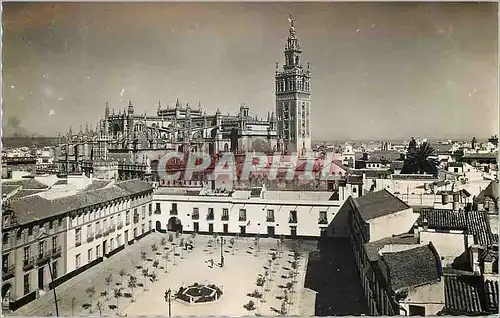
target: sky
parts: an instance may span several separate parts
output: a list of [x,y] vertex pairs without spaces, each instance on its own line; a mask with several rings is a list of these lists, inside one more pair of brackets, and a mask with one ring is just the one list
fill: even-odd
[[103,115],[106,101],[117,111],[125,108],[131,99],[137,113],[155,113],[159,100],[164,105],[174,105],[176,100],[193,105],[200,103],[207,112],[235,113],[243,103],[249,106],[252,114],[264,118],[275,109],[274,76],[276,62],[283,64],[283,51],[289,28],[288,15],[292,15],[303,52],[302,61],[310,61],[312,77],[311,127],[313,140],[364,139],[394,139],[415,136],[431,138],[484,138],[498,132],[498,11],[496,3],[176,3],[23,3],[3,3],[3,132],[21,131],[49,136],[66,133],[71,125],[74,132],[88,124],[94,126]]

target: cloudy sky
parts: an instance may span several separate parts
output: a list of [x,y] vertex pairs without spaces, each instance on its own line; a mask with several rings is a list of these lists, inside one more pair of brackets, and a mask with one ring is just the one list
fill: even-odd
[[15,123],[31,132],[49,135],[67,131],[70,125],[76,130],[87,122],[93,126],[103,114],[106,100],[113,107],[123,109],[131,98],[137,112],[154,113],[159,100],[163,105],[174,104],[176,99],[195,105],[200,101],[208,113],[220,108],[223,113],[236,112],[239,105],[246,103],[254,114],[264,117],[274,109],[274,73],[276,61],[283,62],[283,48],[288,32],[288,15],[293,14],[303,52],[303,61],[310,61],[312,74],[312,131],[314,139],[337,139],[406,138],[410,136],[458,138],[471,136],[486,137],[496,132],[498,116],[497,4],[491,3],[301,3],[66,3],[3,3],[3,127]]

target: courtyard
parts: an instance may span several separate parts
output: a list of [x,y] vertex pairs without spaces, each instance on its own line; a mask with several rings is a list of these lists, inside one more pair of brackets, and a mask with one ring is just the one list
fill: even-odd
[[[92,269],[74,278],[71,287],[58,288],[59,315],[102,316],[169,316],[169,303],[166,299],[166,290],[171,289],[170,311],[172,316],[209,316],[213,315],[236,316],[261,315],[265,316],[288,315],[300,315],[301,302],[308,257],[305,249],[287,240],[282,245],[277,238],[248,238],[181,235],[177,238],[175,233],[153,233],[103,263],[107,270]],[[193,284],[207,286],[211,285],[223,292],[214,301],[194,303],[174,298],[180,288],[186,289]],[[50,293],[36,300],[39,305],[29,304],[14,313],[16,315],[46,315],[54,312],[54,303]],[[193,248],[180,248],[191,241]],[[224,263],[221,267],[221,239]],[[206,293],[212,297],[216,293]]]

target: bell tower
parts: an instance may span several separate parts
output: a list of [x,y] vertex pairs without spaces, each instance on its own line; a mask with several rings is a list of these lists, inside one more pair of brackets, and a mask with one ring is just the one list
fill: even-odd
[[281,70],[277,62],[275,76],[277,129],[279,141],[282,146],[281,152],[296,152],[300,155],[305,155],[311,148],[310,111],[311,93],[310,82],[311,78],[308,62],[306,69],[301,63],[301,56],[302,52],[296,32],[294,24],[294,20],[290,15],[289,20],[290,25],[289,32],[284,51],[284,63]]

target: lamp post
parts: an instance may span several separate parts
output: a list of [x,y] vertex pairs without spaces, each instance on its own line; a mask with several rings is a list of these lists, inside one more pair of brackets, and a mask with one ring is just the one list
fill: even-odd
[[224,265],[223,247],[224,239],[222,235],[221,238],[221,260],[220,262],[222,268]]
[[[59,316],[58,304],[56,291],[56,287],[54,285],[53,290],[54,299],[56,314],[56,316]],[[49,259],[48,263],[48,267],[51,279],[52,284],[54,281],[53,273],[51,263],[51,259]],[[37,240],[39,240],[43,238],[49,237],[45,232],[44,230],[43,232],[38,235]]]
[[169,287],[169,289],[165,291],[165,301],[169,302],[168,303],[168,307],[169,317],[171,317],[171,290]]

